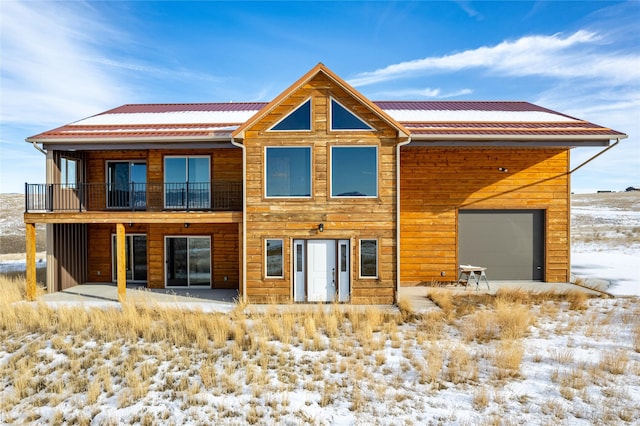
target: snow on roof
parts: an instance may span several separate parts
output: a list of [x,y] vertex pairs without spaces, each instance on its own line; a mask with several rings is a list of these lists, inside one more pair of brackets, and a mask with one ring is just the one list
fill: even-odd
[[[557,136],[578,140],[582,137],[606,140],[626,136],[622,133],[526,102],[504,101],[381,101],[373,103],[411,132],[412,137],[426,139],[431,137],[490,138],[506,139],[510,137],[534,139],[538,136],[551,137]],[[231,133],[268,104],[263,102],[172,104],[138,104],[124,105],[102,113],[40,134],[27,139],[31,142],[78,141],[117,141],[155,138],[158,142],[182,139],[206,140],[210,138],[222,139],[231,137]]]
[[72,123],[68,126],[87,125],[138,125],[143,124],[147,125],[168,124],[190,124],[213,123],[243,123],[258,111],[256,110],[250,110],[246,111],[178,111],[156,112],[113,113],[105,113],[97,115]]
[[541,111],[497,111],[475,110],[399,110],[384,110],[393,118],[400,122],[501,122],[505,123],[526,122],[574,122],[578,120],[572,118],[564,115]]

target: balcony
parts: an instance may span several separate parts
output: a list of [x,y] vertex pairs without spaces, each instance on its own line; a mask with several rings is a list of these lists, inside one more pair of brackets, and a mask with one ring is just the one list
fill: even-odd
[[25,212],[44,212],[123,211],[242,211],[242,182],[200,182],[192,183],[184,182],[182,183],[130,183],[125,185],[109,183],[51,184],[25,184]]

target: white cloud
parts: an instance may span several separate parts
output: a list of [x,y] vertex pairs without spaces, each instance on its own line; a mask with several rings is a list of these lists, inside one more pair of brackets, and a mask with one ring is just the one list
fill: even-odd
[[101,39],[111,40],[116,32],[101,21],[90,8],[81,3],[63,3],[57,2],[43,3],[2,2],[2,112],[1,123],[38,123],[42,125],[57,124],[98,112],[108,106],[112,106],[128,96],[126,88],[102,67],[87,59],[95,56],[99,50]]
[[417,99],[422,98],[443,99],[472,94],[474,90],[468,89],[462,89],[451,92],[444,92],[439,88],[425,88],[421,89],[415,88],[407,88],[409,89],[404,89],[384,91],[380,91],[370,95],[377,100],[392,99]]
[[640,55],[601,51],[600,44],[604,40],[596,32],[580,30],[568,36],[557,34],[549,36],[544,35],[526,36],[514,41],[505,41],[495,46],[483,47],[438,57],[430,57],[391,65],[375,71],[357,74],[349,83],[357,87],[433,72],[449,72],[475,68],[485,68],[496,74],[521,77],[528,76],[541,76],[563,78],[588,78],[609,79],[614,82],[625,83],[640,80]]

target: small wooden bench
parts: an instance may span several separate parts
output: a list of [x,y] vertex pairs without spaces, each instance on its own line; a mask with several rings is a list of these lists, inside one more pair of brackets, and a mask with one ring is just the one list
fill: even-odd
[[458,283],[465,285],[465,289],[468,288],[469,281],[473,280],[476,286],[476,290],[480,289],[479,288],[480,282],[483,278],[487,286],[488,290],[490,290],[490,288],[486,273],[487,268],[485,267],[469,265],[459,265],[459,272]]

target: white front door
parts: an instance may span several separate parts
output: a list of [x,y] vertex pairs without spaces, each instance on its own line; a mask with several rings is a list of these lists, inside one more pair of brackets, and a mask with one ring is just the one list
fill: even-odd
[[332,302],[336,300],[348,303],[350,295],[350,269],[349,240],[294,240],[294,269],[293,273],[294,279],[294,302]]
[[335,300],[336,292],[336,242],[332,240],[310,240],[307,242],[308,262],[308,301],[313,302],[331,302]]

